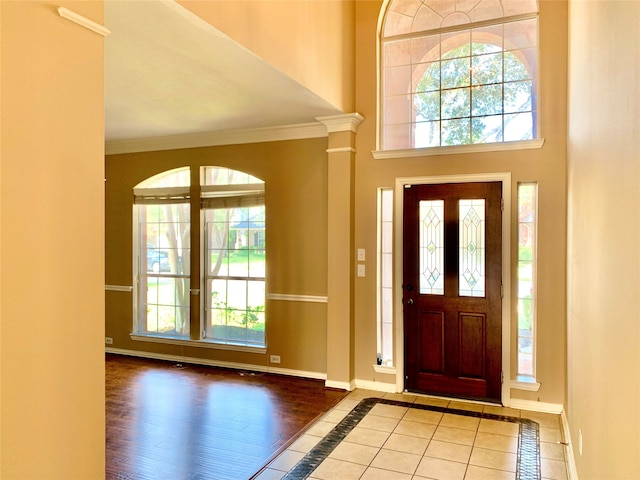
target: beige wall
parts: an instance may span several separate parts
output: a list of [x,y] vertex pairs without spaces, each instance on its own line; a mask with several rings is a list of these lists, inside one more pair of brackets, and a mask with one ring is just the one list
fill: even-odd
[[[568,162],[569,191],[568,296],[568,415],[575,458],[580,479],[640,479],[640,303],[640,218],[637,211],[640,200],[640,17],[640,2],[570,1],[570,60]],[[579,430],[583,439],[583,455],[578,452]]]
[[1,479],[96,479],[104,477],[104,202],[103,37],[60,17],[55,9],[61,4],[100,23],[103,18],[103,2],[1,1],[1,15],[1,174],[0,185],[0,325],[2,332],[0,350]]
[[353,40],[354,24],[354,2],[350,0],[335,0],[290,1],[284,0],[256,1],[219,0],[206,2],[195,0],[180,0],[179,3],[229,36],[339,109],[349,112],[353,110],[354,94],[352,80],[354,73]]
[[[265,181],[267,224],[267,293],[320,296],[327,296],[327,179],[326,138],[315,139],[106,156],[106,285],[132,286],[132,190],[135,185],[154,174],[177,167],[224,166],[249,173]],[[141,350],[170,355],[183,355],[215,361],[267,365],[270,354],[281,355],[280,367],[318,373],[326,373],[327,315],[325,303],[267,300],[268,321],[266,333],[268,345],[267,355],[215,349],[158,344],[131,340],[129,334],[132,329],[132,293],[108,291],[106,295],[106,335],[114,338],[113,348]]]
[[[566,87],[567,3],[557,1],[542,1],[540,7],[540,134],[546,140],[542,149],[520,151],[438,156],[407,159],[374,160],[370,152],[376,149],[376,27],[381,1],[356,2],[357,31],[356,40],[358,82],[356,86],[356,110],[367,119],[358,129],[356,167],[356,216],[355,247],[367,249],[366,269],[372,273],[363,278],[357,278],[355,284],[355,356],[356,378],[371,381],[396,382],[390,375],[378,376],[372,367],[376,357],[375,302],[376,192],[379,187],[393,188],[396,177],[428,176],[477,173],[511,172],[512,178],[512,201],[516,200],[516,183],[535,181],[539,186],[538,345],[537,379],[541,384],[539,392],[512,391],[512,397],[557,404],[564,404],[566,356],[565,285],[566,212],[565,208],[566,182]],[[515,227],[517,220],[515,207],[511,219],[512,230],[511,241],[512,267],[511,297],[512,313],[511,371],[515,373],[516,363],[515,324],[517,231]]]

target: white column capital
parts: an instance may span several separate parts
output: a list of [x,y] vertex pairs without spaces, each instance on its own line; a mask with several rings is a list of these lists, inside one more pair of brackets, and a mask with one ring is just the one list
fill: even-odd
[[316,117],[316,120],[324,124],[327,129],[328,133],[350,131],[356,134],[357,127],[364,121],[364,117],[356,111],[355,113],[335,115],[331,116]]

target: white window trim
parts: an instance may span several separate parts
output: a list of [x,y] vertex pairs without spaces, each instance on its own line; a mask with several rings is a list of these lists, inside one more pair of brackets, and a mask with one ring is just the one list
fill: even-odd
[[[509,407],[511,403],[511,371],[510,367],[511,359],[511,212],[512,205],[511,188],[511,172],[499,172],[497,173],[419,177],[398,177],[395,182],[394,197],[394,245],[403,245],[403,193],[405,185],[455,183],[500,181],[503,185],[503,195],[504,203],[502,227],[502,275],[504,294],[502,305],[502,369],[504,381],[502,385],[501,400],[504,406]],[[395,331],[396,377],[396,385],[397,391],[404,391],[404,332],[402,300],[403,256],[402,249],[394,251],[394,291],[393,295]]]
[[480,144],[472,144],[449,146],[428,147],[412,149],[392,150],[381,150],[371,151],[374,160],[396,159],[418,157],[444,155],[494,152],[499,151],[511,151],[533,149],[540,149],[544,144],[545,138],[537,138],[539,139],[508,142],[500,142]]
[[135,341],[176,345],[214,349],[235,351],[262,354],[266,354],[267,350],[267,346],[251,346],[236,344],[228,344],[212,342],[205,339],[196,340],[175,338],[175,337],[162,336],[157,334],[149,335],[137,333],[131,333],[130,338]]

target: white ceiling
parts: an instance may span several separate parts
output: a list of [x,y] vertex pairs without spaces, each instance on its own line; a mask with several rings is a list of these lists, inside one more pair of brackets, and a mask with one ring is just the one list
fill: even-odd
[[319,116],[341,114],[339,110],[267,63],[201,19],[171,0],[138,1],[134,0],[107,0],[105,4],[105,25],[111,32],[105,43],[105,74],[106,142],[112,142],[243,129],[270,127],[312,122]]

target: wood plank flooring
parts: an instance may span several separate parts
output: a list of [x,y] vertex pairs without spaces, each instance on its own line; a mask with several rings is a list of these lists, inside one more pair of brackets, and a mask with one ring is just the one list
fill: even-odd
[[106,480],[244,480],[252,477],[307,426],[346,396],[346,392],[325,389],[323,381],[186,364],[179,366],[175,363],[106,354]]

